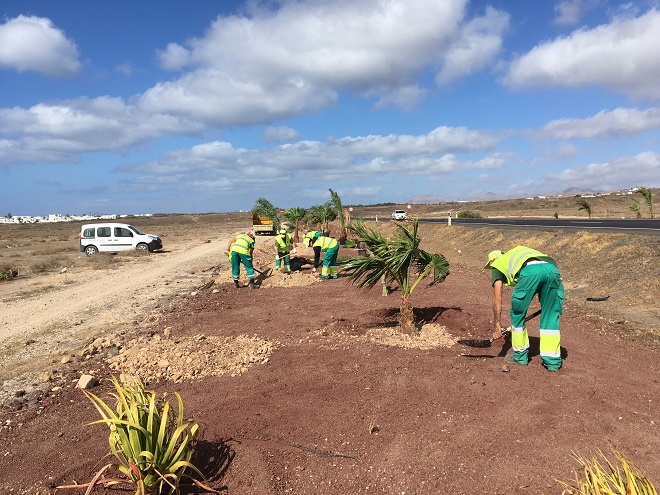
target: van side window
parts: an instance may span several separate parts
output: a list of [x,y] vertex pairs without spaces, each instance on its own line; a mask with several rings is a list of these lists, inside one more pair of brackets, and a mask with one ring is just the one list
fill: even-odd
[[94,238],[95,233],[95,229],[93,228],[88,228],[84,230],[82,236],[84,238]]
[[97,230],[97,236],[100,237],[110,237],[111,235],[111,228],[109,227],[99,227]]
[[133,237],[133,236],[130,230],[125,228],[119,227],[115,227],[115,237]]

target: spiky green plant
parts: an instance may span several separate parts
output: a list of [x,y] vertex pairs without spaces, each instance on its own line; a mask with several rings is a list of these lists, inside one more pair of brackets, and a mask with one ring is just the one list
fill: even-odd
[[583,198],[575,202],[579,206],[578,211],[584,210],[588,213],[588,217],[591,218],[592,214],[592,206],[590,202]]
[[637,192],[641,194],[644,198],[647,204],[649,213],[649,218],[654,218],[653,204],[653,200],[652,193],[650,189],[645,187],[640,187]]
[[371,289],[384,278],[387,283],[396,282],[402,294],[399,318],[400,327],[404,333],[417,334],[411,298],[411,294],[422,280],[432,274],[432,279],[428,286],[444,281],[449,273],[447,260],[443,255],[428,253],[419,247],[421,240],[418,234],[418,219],[413,219],[411,230],[405,224],[397,224],[397,229],[391,238],[386,238],[379,232],[372,228],[367,228],[361,220],[348,227],[371,252],[371,256],[346,257],[338,262],[343,271],[349,272],[349,278],[357,287]]
[[256,201],[251,210],[252,215],[260,216],[264,216],[270,218],[273,222],[274,228],[277,233],[280,227],[280,221],[277,214],[277,210],[267,199],[263,198],[256,199]]
[[[200,470],[190,462],[198,436],[199,426],[197,422],[184,419],[182,399],[178,393],[168,394],[158,397],[155,392],[145,390],[143,382],[136,378],[125,379],[121,382],[113,377],[116,392],[109,394],[117,400],[114,410],[98,396],[88,391],[82,390],[103,418],[89,424],[106,423],[110,430],[109,441],[110,451],[117,461],[102,467],[88,484],[62,486],[57,488],[87,488],[86,494],[90,493],[96,485],[107,485],[130,484],[134,486],[136,495],[179,493],[180,484],[184,476],[190,478],[194,483],[208,491],[219,493],[185,473],[189,470],[204,478]],[[105,473],[113,469],[118,471],[125,477],[105,477]],[[176,410],[170,404],[168,397],[173,395],[176,399]]]
[[307,215],[307,209],[300,207],[295,207],[287,209],[283,213],[283,217],[289,222],[293,223],[294,227],[294,233],[293,238],[294,242],[299,243],[299,229],[300,225],[304,220]]
[[658,495],[653,484],[644,474],[641,470],[625,458],[623,454],[614,449],[614,454],[619,464],[612,462],[599,450],[599,454],[605,462],[604,467],[595,457],[590,461],[585,458],[574,453],[573,457],[581,465],[582,473],[575,472],[575,480],[574,484],[557,481],[567,489],[562,492],[566,495]]

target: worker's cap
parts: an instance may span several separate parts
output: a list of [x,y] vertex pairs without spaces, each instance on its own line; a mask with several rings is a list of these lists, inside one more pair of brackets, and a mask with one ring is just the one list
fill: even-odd
[[504,252],[500,250],[494,250],[489,253],[488,257],[488,261],[484,268],[490,268],[493,261],[494,261],[502,255],[504,254]]
[[287,232],[288,231],[284,228],[282,228],[279,230],[279,234],[286,234]]
[[249,231],[245,234],[254,240],[255,238],[254,234],[250,231]]

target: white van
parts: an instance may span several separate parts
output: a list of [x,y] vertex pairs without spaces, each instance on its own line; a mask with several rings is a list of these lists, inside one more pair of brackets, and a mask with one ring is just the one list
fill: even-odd
[[116,252],[134,249],[146,253],[157,250],[162,249],[162,242],[159,236],[144,233],[135,227],[127,224],[117,223],[99,223],[95,224],[86,224],[81,226],[80,237],[80,251],[85,252],[87,256],[92,256],[99,252]]

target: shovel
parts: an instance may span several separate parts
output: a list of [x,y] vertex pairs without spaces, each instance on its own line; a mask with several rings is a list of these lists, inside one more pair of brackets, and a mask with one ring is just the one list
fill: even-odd
[[[486,348],[491,347],[494,340],[493,336],[488,339],[477,339],[459,340],[458,343],[468,346],[478,348]],[[541,314],[541,310],[540,309],[532,314],[527,316],[524,320],[526,322]],[[510,333],[510,327],[503,330],[501,335],[504,337]]]

